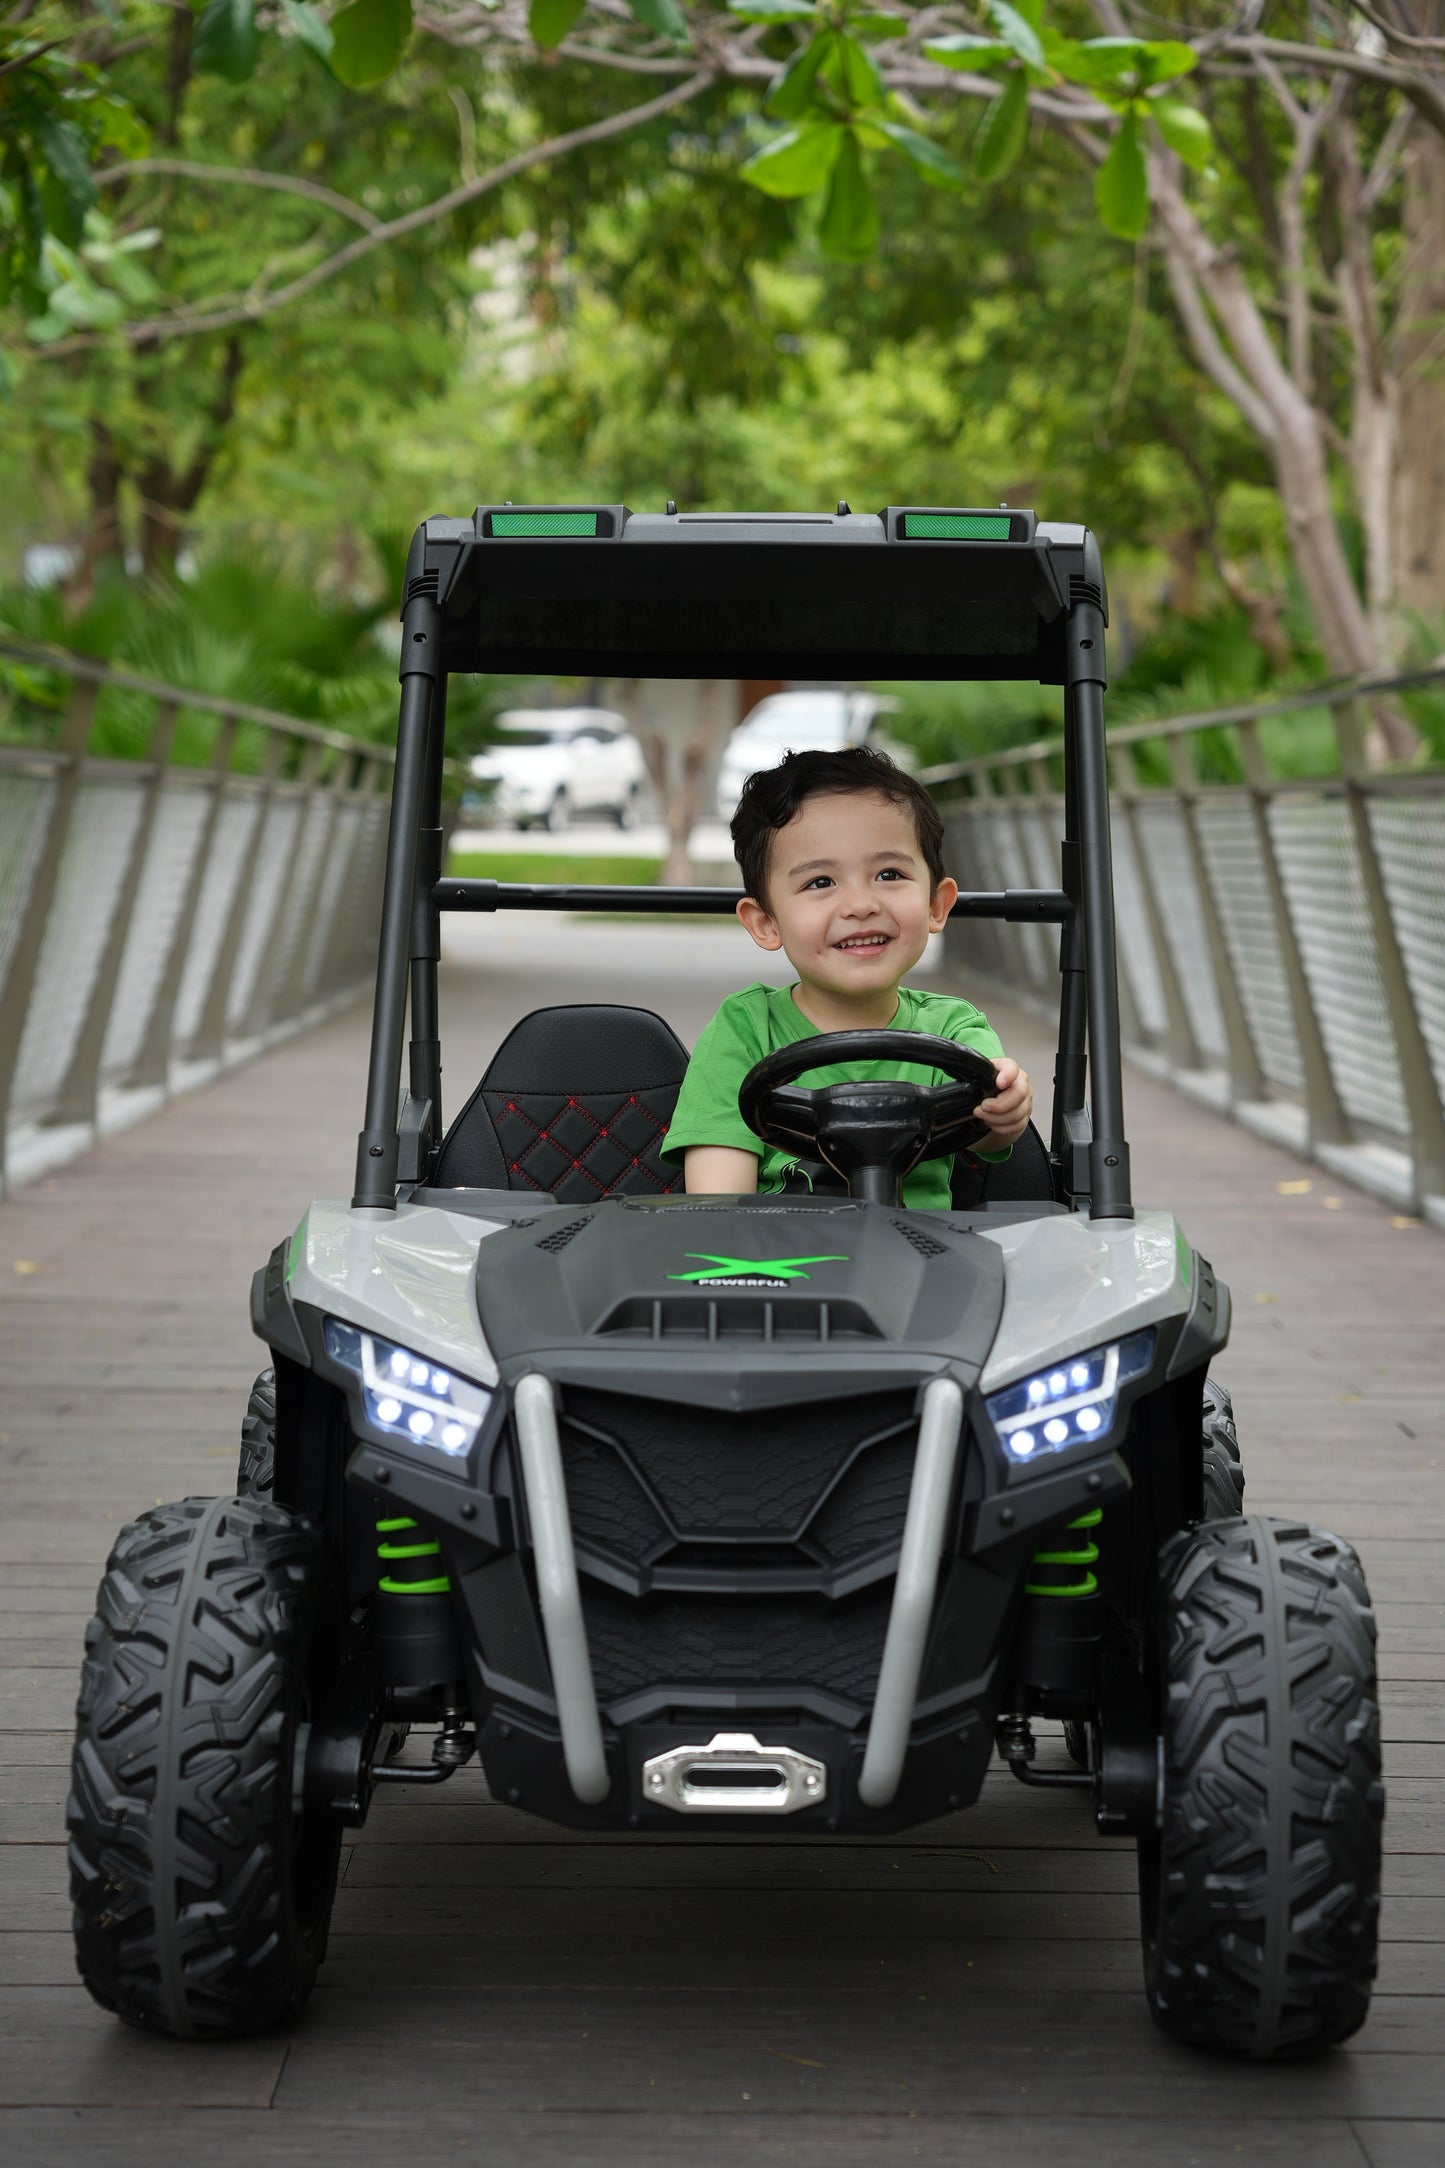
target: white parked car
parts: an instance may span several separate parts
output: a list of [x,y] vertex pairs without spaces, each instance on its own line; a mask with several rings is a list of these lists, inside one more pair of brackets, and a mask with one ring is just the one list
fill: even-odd
[[880,719],[899,705],[891,696],[826,688],[783,691],[763,698],[728,740],[720,764],[717,789],[717,812],[723,823],[730,821],[747,777],[757,770],[776,766],[788,750],[838,750],[866,742],[879,746],[906,766],[914,765],[910,751],[881,735]]
[[600,708],[510,711],[498,717],[498,739],[470,761],[472,778],[485,789],[488,807],[501,818],[523,829],[538,824],[556,832],[575,815],[608,815],[624,828],[634,824],[647,773],[641,747],[619,714]]

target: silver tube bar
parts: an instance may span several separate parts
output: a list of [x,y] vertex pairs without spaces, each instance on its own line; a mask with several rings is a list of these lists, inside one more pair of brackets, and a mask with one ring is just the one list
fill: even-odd
[[865,1806],[881,1808],[891,1803],[901,1779],[937,1588],[941,1553],[962,1425],[963,1393],[953,1379],[937,1378],[926,1387],[895,1588],[858,1791]]
[[514,1405],[543,1622],[567,1772],[574,1794],[585,1804],[598,1804],[607,1796],[610,1784],[579,1591],[552,1385],[535,1371],[521,1378],[515,1390]]

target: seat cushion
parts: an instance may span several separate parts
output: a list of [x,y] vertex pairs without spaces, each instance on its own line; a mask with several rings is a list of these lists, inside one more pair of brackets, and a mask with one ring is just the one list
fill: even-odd
[[610,1195],[657,1195],[682,1188],[682,1172],[661,1162],[660,1149],[690,1057],[667,1023],[651,1012],[636,1008],[589,1004],[539,1010],[520,1021],[500,1047],[479,1085],[447,1132],[432,1180],[433,1187],[483,1187],[532,1190],[565,1203],[589,1203]]

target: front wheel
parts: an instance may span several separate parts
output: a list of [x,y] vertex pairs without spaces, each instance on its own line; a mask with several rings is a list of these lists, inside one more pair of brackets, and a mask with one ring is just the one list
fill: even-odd
[[111,1554],[86,1642],[67,1812],[77,1968],[96,2002],[136,2026],[178,2038],[217,2038],[258,2032],[297,2011],[310,1992],[325,1949],[339,1865],[340,1824],[305,1808],[299,1780],[310,1713],[336,1676],[343,1652],[341,1589],[328,1555],[310,1525],[274,1502],[192,1498],[150,1511],[122,1531]]
[[1374,1659],[1375,1627],[1363,1573],[1354,1552],[1336,1536],[1296,1523],[1250,1516],[1175,1535],[1161,1553],[1158,1616],[1164,1752],[1162,1827],[1140,1843],[1139,1867],[1147,1994],[1155,2021],[1181,2041],[1267,2061],[1319,2052],[1351,2036],[1366,2018],[1376,1965],[1383,1804]]

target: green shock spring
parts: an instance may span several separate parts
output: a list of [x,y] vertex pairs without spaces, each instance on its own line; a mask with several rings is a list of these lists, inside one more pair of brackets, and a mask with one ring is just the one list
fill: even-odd
[[1092,1533],[1102,1520],[1102,1508],[1096,1506],[1066,1524],[1065,1537],[1075,1539],[1056,1548],[1041,1549],[1034,1554],[1026,1589],[1028,1595],[1055,1598],[1081,1598],[1093,1596],[1098,1590],[1098,1578],[1093,1570],[1101,1554]]
[[377,1520],[377,1555],[384,1569],[377,1585],[381,1593],[394,1596],[436,1595],[450,1593],[451,1585],[447,1572],[430,1570],[423,1561],[440,1558],[440,1542],[422,1535],[414,1518],[397,1517]]

